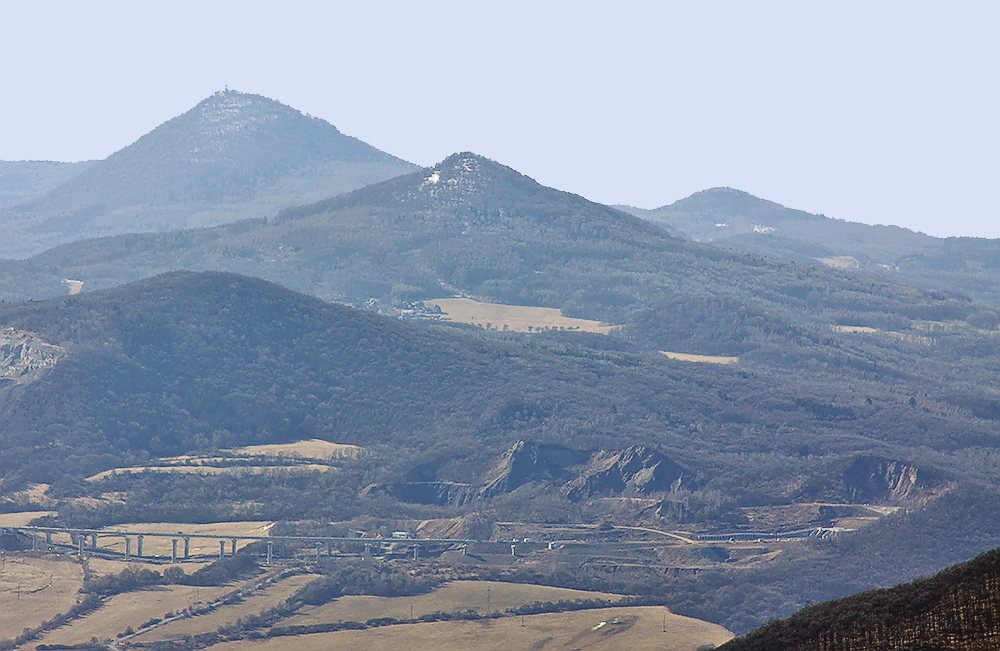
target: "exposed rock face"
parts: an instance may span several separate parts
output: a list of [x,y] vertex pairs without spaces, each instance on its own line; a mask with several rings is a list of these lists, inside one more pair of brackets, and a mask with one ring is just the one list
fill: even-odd
[[469,484],[450,482],[405,482],[381,487],[381,491],[402,502],[416,504],[423,504],[445,506],[461,506],[476,497],[477,493],[476,487]]
[[480,484],[435,481],[434,473],[450,460],[443,460],[418,466],[408,476],[412,481],[369,487],[403,502],[447,506],[457,506],[510,493],[529,484],[554,486],[571,499],[575,500],[604,495],[667,493],[679,489],[686,470],[659,451],[642,446],[634,446],[620,450],[583,451],[553,444],[545,444],[521,440],[502,455]]
[[10,328],[0,329],[0,380],[11,380],[21,383],[29,382],[37,378],[41,373],[55,365],[67,353],[63,348],[46,343],[32,333],[20,331]]
[[483,487],[480,492],[482,497],[489,497],[510,492],[525,484],[538,481],[545,481],[559,485],[573,480],[577,475],[568,468],[586,463],[591,453],[571,449],[563,446],[520,441],[508,450],[489,474]]
[[634,446],[618,451],[601,451],[594,454],[589,469],[570,484],[568,495],[575,499],[611,494],[632,493],[646,494],[671,491],[680,487],[684,471],[680,466],[659,451],[643,446]]
[[938,481],[935,476],[914,466],[906,464],[900,461],[871,456],[863,456],[856,459],[844,473],[843,478],[848,497],[851,501],[864,502],[900,502],[916,496],[921,490],[933,487]]

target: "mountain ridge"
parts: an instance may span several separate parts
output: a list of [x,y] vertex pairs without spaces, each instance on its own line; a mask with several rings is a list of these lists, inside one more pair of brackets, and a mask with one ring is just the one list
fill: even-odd
[[628,212],[662,225],[676,234],[693,240],[709,242],[722,247],[794,261],[851,269],[925,288],[961,292],[980,300],[996,303],[1000,294],[1000,240],[964,237],[939,238],[898,226],[863,224],[793,209],[733,188],[718,187],[700,191],[666,206],[649,210],[626,206],[619,206]]

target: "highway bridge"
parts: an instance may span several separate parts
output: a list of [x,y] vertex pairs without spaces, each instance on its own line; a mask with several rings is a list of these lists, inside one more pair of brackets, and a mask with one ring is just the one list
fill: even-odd
[[[369,556],[374,548],[387,549],[405,549],[411,551],[415,559],[419,559],[421,550],[447,548],[460,549],[467,554],[469,546],[479,541],[468,539],[365,538],[357,537],[241,535],[225,535],[206,533],[193,533],[181,531],[174,533],[133,530],[90,529],[58,527],[13,526],[3,528],[4,532],[21,534],[31,539],[33,551],[41,550],[43,543],[47,548],[62,547],[75,547],[78,554],[82,557],[85,553],[121,556],[126,560],[158,560],[162,557],[144,555],[144,541],[148,538],[166,538],[172,541],[170,558],[172,563],[193,558],[191,552],[191,540],[207,540],[218,541],[219,546],[218,559],[236,553],[239,543],[267,542],[266,559],[269,564],[275,556],[284,557],[288,545],[313,545],[317,559],[325,548],[326,554],[333,556],[335,548],[339,549],[345,546],[364,551],[364,556]],[[98,538],[124,539],[125,545],[124,553],[100,548]],[[69,536],[72,545],[55,545],[52,538],[56,534]],[[133,539],[136,544],[133,552]]]

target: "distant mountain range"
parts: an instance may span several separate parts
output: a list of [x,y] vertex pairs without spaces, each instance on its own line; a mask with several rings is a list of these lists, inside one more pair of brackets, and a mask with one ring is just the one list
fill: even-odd
[[672,204],[651,210],[619,205],[624,210],[664,226],[671,232],[686,238],[744,251],[800,262],[820,263],[843,269],[856,269],[902,282],[935,289],[963,292],[974,298],[995,303],[1000,302],[1000,240],[973,238],[939,238],[894,226],[876,226],[830,218],[791,209],[732,188],[714,188],[693,194]]
[[[53,483],[64,522],[101,524],[158,519],[221,519],[377,516],[454,517],[474,507],[543,522],[602,522],[611,512],[605,497],[636,499],[622,517],[703,531],[754,535],[758,507],[789,506],[808,514],[810,526],[842,520],[862,529],[848,536],[790,547],[729,575],[720,554],[707,577],[676,578],[688,613],[727,612],[726,626],[739,633],[805,602],[921,575],[1000,542],[1000,473],[995,462],[1000,412],[995,370],[1000,364],[1000,311],[991,292],[1000,284],[991,241],[940,240],[901,229],[852,224],[788,209],[734,190],[714,189],[639,216],[545,186],[499,163],[465,151],[422,170],[339,133],[333,126],[262,97],[227,92],[213,96],[114,155],[85,168],[21,169],[23,196],[58,186],[0,214],[0,248],[27,259],[0,260],[0,473],[4,495],[35,482]],[[360,445],[370,454],[319,477],[111,477],[95,485],[90,474],[160,457],[311,438]],[[596,332],[516,332],[436,321],[433,299],[449,298],[550,311],[600,324]],[[409,324],[353,308],[353,304],[415,320]]]
[[94,161],[73,163],[46,161],[0,161],[0,209],[24,203],[39,197],[86,170]]
[[[247,220],[212,228],[91,239],[54,248],[23,263],[0,265],[9,280],[0,283],[0,296],[7,300],[66,294],[61,278],[81,280],[86,290],[105,288],[172,270],[221,270],[259,276],[328,300],[359,304],[371,298],[388,301],[413,300],[461,295],[508,303],[561,308],[569,315],[622,324],[638,318],[678,319],[677,309],[661,314],[665,306],[706,297],[740,311],[742,321],[771,308],[802,319],[809,303],[819,310],[840,311],[850,325],[882,327],[878,312],[917,317],[925,305],[927,314],[968,302],[916,290],[891,282],[814,266],[804,267],[676,238],[654,224],[609,207],[541,185],[507,167],[471,153],[454,154],[437,165],[314,204],[287,210],[271,219]],[[731,343],[737,354],[747,345],[706,337],[698,352],[722,352]],[[689,336],[700,326],[692,322],[683,328]],[[834,313],[821,317],[828,324]]]
[[25,257],[56,245],[91,237],[133,232],[162,231],[214,225],[252,217],[273,215],[282,208],[318,200],[411,171],[416,167],[338,131],[333,125],[261,96],[228,91],[210,96],[189,111],[161,125],[131,145],[90,166],[28,202],[0,210],[0,257]]

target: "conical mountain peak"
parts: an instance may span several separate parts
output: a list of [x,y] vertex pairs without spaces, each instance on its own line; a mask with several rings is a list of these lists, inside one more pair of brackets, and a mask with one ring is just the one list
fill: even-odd
[[342,133],[329,123],[263,96],[227,90],[208,96],[190,110],[158,126],[131,145],[92,165],[89,169],[36,200],[14,208],[0,220],[0,257],[31,254],[53,245],[87,237],[112,235],[133,231],[160,231],[218,224],[249,217],[270,216],[291,205],[309,203],[412,171],[416,167]]

